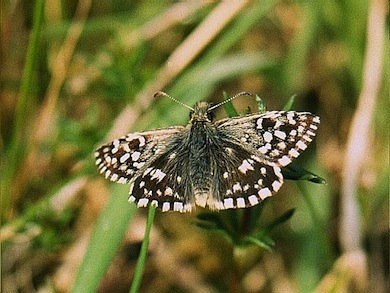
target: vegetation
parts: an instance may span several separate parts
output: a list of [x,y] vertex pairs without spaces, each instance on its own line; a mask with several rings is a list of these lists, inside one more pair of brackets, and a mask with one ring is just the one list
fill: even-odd
[[[388,4],[385,0],[309,1],[128,1],[37,1],[2,2],[1,117],[1,196],[2,292],[45,290],[57,292],[389,292],[389,215],[388,122],[389,92]],[[200,209],[190,214],[162,213],[153,209],[139,209],[127,202],[129,186],[111,183],[98,174],[93,154],[98,145],[129,132],[188,123],[188,110],[169,99],[154,99],[153,94],[161,89],[181,102],[191,105],[200,100],[216,102],[242,91],[249,91],[260,96],[269,110],[288,108],[315,113],[322,118],[316,140],[299,158],[296,164],[282,171],[288,179],[279,192],[255,208],[215,213]],[[219,118],[262,109],[263,103],[242,96],[224,111],[221,106],[216,113]]]

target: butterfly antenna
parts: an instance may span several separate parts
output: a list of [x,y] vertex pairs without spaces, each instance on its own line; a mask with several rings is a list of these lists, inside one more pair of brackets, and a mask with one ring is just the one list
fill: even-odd
[[214,109],[231,101],[238,97],[243,96],[249,96],[253,97],[253,94],[249,92],[241,92],[237,94],[232,97],[209,108],[208,111],[210,111]]
[[172,97],[166,93],[161,91],[159,91],[154,94],[154,98],[162,97],[166,97],[169,98],[178,104],[184,106],[186,108],[192,110],[190,111],[194,111],[195,110],[191,107],[176,99]]

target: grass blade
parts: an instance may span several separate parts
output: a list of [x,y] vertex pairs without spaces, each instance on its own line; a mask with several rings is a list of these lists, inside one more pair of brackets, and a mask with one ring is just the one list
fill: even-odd
[[107,205],[99,218],[82,263],[77,273],[76,280],[73,287],[72,292],[88,293],[96,292],[99,285],[124,235],[129,223],[135,214],[137,209],[135,205],[127,203],[128,192],[128,185],[119,185],[115,184]]

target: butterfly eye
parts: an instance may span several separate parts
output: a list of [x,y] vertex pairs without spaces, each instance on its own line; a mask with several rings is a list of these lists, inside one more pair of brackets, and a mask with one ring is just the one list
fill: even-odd
[[215,117],[214,113],[212,112],[207,112],[207,114],[206,114],[208,119],[211,121],[213,121]]

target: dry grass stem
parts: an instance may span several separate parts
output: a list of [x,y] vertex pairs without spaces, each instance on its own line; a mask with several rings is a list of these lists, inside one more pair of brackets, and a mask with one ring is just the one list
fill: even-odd
[[80,0],[75,14],[75,20],[71,25],[67,36],[53,63],[53,67],[51,71],[52,77],[49,84],[44,103],[38,116],[35,127],[33,142],[34,145],[37,145],[47,138],[51,136],[53,127],[55,127],[55,110],[59,94],[64,82],[69,64],[74,52],[76,46],[85,25],[92,2],[91,0]]
[[188,66],[203,49],[207,46],[247,3],[246,1],[224,1],[219,4],[210,14],[183,42],[171,55],[166,63],[157,75],[156,79],[147,85],[135,98],[135,102],[124,109],[117,118],[113,126],[106,139],[111,140],[126,133],[134,124],[138,120],[141,113],[147,109],[151,104],[153,100],[154,93],[164,88],[181,72]]
[[341,221],[339,236],[343,252],[357,250],[361,248],[361,229],[359,208],[356,196],[359,182],[359,176],[362,169],[362,163],[366,159],[366,155],[368,143],[372,129],[372,123],[376,99],[378,95],[383,73],[382,69],[384,57],[383,54],[385,38],[385,25],[387,6],[387,1],[383,0],[372,0],[368,17],[367,38],[366,42],[367,46],[366,55],[364,62],[362,88],[358,103],[357,109],[354,115],[350,129],[350,133],[347,144],[343,169],[342,174]]
[[138,30],[134,30],[125,36],[125,41],[128,48],[132,48],[136,44],[138,43],[140,39],[144,40],[148,40],[154,37],[167,30],[173,26],[184,21],[196,13],[201,9],[206,6],[212,3],[208,1],[188,1],[186,2],[181,2],[174,4],[165,11],[144,25]]

